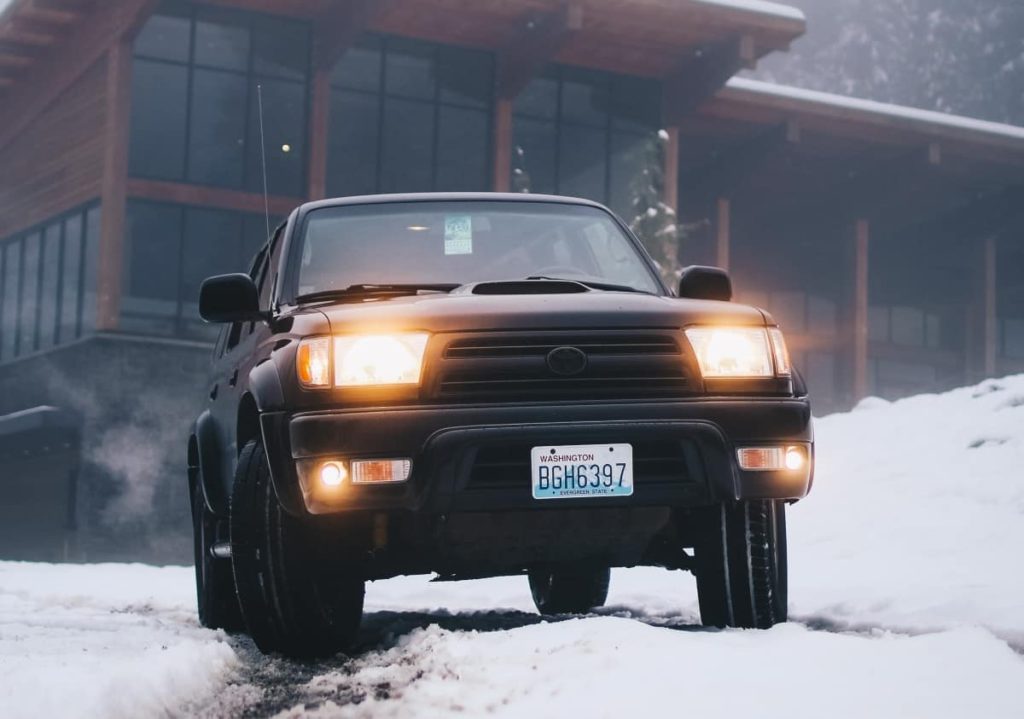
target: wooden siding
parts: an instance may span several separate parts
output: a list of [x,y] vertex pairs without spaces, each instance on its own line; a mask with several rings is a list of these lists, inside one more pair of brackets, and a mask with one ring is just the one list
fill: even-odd
[[100,60],[90,68],[64,93],[41,113],[16,140],[0,150],[0,239],[99,196],[102,176],[105,109],[106,60]]

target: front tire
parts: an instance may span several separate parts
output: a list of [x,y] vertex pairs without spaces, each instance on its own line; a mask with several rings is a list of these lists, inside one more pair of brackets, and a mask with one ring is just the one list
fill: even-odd
[[201,487],[197,481],[192,483],[190,500],[192,511],[195,575],[198,616],[201,625],[211,629],[223,629],[227,631],[237,631],[243,629],[244,625],[236,592],[230,559],[215,558],[212,549],[217,540],[219,520],[206,506]]
[[584,614],[594,608],[603,606],[607,598],[610,580],[610,571],[608,567],[583,564],[566,564],[562,565],[547,565],[531,568],[528,573],[530,589],[537,610],[543,615],[570,614]]
[[785,502],[773,500],[749,500],[702,509],[697,515],[697,539],[695,543],[695,565],[701,619],[704,626],[755,628],[767,629],[788,619],[788,567],[785,510]]
[[290,515],[281,507],[271,482],[264,448],[256,441],[250,441],[241,452],[233,488],[231,506],[231,542],[235,581],[245,622],[256,645],[263,653],[278,652],[294,658],[318,658],[332,655],[348,648],[355,639],[361,619],[364,595],[364,581],[329,563],[319,549],[331,541],[326,533],[319,544],[314,541],[317,537],[311,524]]

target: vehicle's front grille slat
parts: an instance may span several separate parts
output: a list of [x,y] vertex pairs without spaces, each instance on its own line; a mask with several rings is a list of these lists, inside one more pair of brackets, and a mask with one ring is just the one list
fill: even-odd
[[[617,332],[597,331],[575,331],[532,333],[516,332],[456,337],[448,342],[438,359],[433,390],[438,399],[554,399],[654,397],[674,397],[693,389],[685,368],[679,340],[672,331],[626,330]],[[575,347],[587,356],[586,366],[577,373],[566,376],[555,373],[546,362],[548,354],[560,347]]]

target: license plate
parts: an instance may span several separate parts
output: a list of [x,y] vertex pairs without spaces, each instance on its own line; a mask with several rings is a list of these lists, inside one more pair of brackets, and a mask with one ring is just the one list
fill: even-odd
[[584,498],[597,497],[624,497],[633,495],[633,475],[632,446],[627,444],[538,446],[531,449],[531,470],[532,494],[535,499]]

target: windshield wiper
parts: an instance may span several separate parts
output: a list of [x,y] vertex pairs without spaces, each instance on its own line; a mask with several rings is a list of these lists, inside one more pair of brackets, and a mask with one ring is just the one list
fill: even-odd
[[590,288],[607,291],[617,291],[652,294],[648,292],[631,286],[574,278],[565,278],[535,275],[526,277],[525,280],[540,280],[570,282],[578,283]]
[[296,297],[297,302],[312,302],[353,297],[361,297],[377,295],[392,295],[415,294],[420,291],[450,292],[461,285],[454,283],[368,284],[360,283],[337,289],[325,290],[302,294]]

